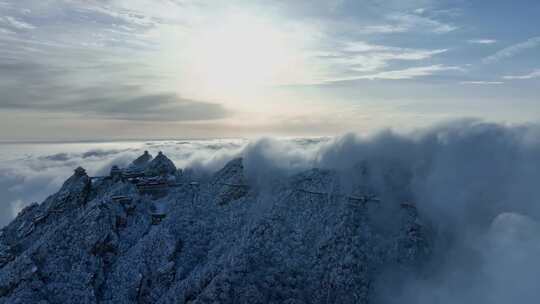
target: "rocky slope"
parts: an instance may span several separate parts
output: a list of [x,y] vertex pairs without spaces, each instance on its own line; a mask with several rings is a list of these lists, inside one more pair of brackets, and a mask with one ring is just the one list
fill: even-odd
[[313,169],[287,178],[266,187],[251,185],[244,173],[242,159],[234,159],[208,179],[195,181],[183,175],[161,152],[153,161],[147,154],[130,167],[143,171],[142,178],[90,178],[81,167],[66,181],[58,193],[23,210],[12,223],[2,229],[0,237],[0,303],[304,303],[372,303],[376,281],[383,271],[408,271],[426,258],[430,249],[426,228],[422,224],[413,205],[395,200],[387,200],[359,185],[354,191],[346,191],[337,173],[329,170]]

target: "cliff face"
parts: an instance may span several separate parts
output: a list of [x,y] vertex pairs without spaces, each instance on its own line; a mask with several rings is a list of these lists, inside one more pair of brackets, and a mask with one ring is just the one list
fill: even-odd
[[[104,179],[91,180],[83,170],[78,170],[65,183],[60,191],[38,205],[33,205],[23,210],[13,222],[2,230],[0,237],[0,303],[362,303],[370,303],[376,279],[383,269],[410,270],[430,253],[426,232],[412,205],[380,200],[372,193],[347,194],[335,172],[315,169],[287,178],[274,185],[264,188],[252,186],[245,176],[241,159],[235,159],[208,179],[195,182],[172,172],[169,162],[161,158],[158,173],[172,174],[176,180],[172,184],[170,177],[166,195],[153,196],[139,193],[140,181]],[[389,213],[387,205],[395,205]],[[377,215],[386,214],[383,220]]]

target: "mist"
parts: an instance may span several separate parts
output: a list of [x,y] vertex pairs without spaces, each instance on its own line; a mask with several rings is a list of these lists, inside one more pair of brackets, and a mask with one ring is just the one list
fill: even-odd
[[[432,232],[433,252],[431,259],[415,273],[382,273],[375,292],[378,303],[535,303],[540,296],[536,283],[540,269],[540,225],[539,221],[540,211],[540,128],[534,125],[510,126],[467,120],[448,123],[405,135],[386,130],[369,137],[362,137],[350,134],[319,144],[316,149],[293,150],[290,146],[267,139],[248,145],[244,152],[246,170],[250,180],[257,184],[268,184],[272,181],[311,167],[316,167],[337,170],[345,186],[365,184],[387,203],[394,201],[411,202],[415,204],[421,217]],[[365,175],[358,174],[361,168],[369,170],[368,182]]]

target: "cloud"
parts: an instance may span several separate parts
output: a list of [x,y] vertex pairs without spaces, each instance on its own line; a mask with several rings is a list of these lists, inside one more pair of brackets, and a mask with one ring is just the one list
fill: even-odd
[[[331,72],[322,81],[322,83],[345,80],[356,79],[363,79],[370,78],[365,75],[358,74],[364,72],[370,72],[381,71],[380,74],[384,73],[383,69],[395,62],[420,61],[429,59],[437,55],[443,54],[449,50],[445,49],[415,49],[373,44],[363,41],[347,41],[342,43],[342,47],[327,54],[320,55],[321,59],[327,62],[331,67]],[[443,70],[441,65],[431,69],[435,69],[438,67]]]
[[[532,164],[540,163],[540,128],[536,126],[506,126],[469,120],[450,123],[407,135],[401,135],[388,131],[369,137],[347,136],[336,138],[320,147],[317,152],[303,155],[268,139],[253,144],[246,151],[246,169],[258,185],[269,185],[273,179],[281,180],[286,176],[307,167],[337,169],[344,183],[352,186],[362,182],[372,186],[371,190],[381,196],[386,205],[403,201],[414,201],[422,218],[422,224],[430,232],[433,249],[430,259],[422,261],[423,267],[421,272],[383,273],[375,287],[377,303],[490,303],[501,304],[516,300],[522,303],[534,303],[540,295],[534,282],[540,267],[537,257],[540,253],[539,230],[540,209],[537,202],[540,198],[540,191],[536,185],[540,177],[540,172]],[[368,177],[355,175],[358,163],[367,165]]]
[[390,23],[389,24],[369,25],[362,28],[360,32],[371,34],[399,33],[410,32],[420,32],[425,31],[440,34],[451,32],[457,30],[459,27],[449,24],[424,16],[416,14],[398,13],[394,13],[386,16],[386,18]]
[[323,139],[308,141],[300,139],[298,140],[287,141],[270,138],[262,138],[247,145],[241,153],[244,159],[244,164],[246,172],[246,177],[255,185],[262,188],[266,187],[274,181],[316,166],[316,156],[327,140]]
[[[212,120],[226,117],[230,114],[221,104],[183,98],[172,92],[148,92],[140,85],[127,85],[107,83],[87,84],[74,83],[67,75],[77,73],[77,67],[72,68],[67,66],[60,68],[29,62],[2,63],[0,59],[0,71],[2,71],[0,87],[4,95],[0,97],[0,108],[5,109],[63,113],[68,113],[91,116],[95,118],[127,120],[156,121],[189,121]],[[20,86],[23,81],[26,85],[25,89],[21,91]]]
[[[127,120],[164,121],[190,121],[211,120],[223,118],[228,116],[228,112],[222,105],[213,103],[180,98],[174,94],[168,94],[160,94],[146,95],[124,98],[117,100],[113,100],[106,98],[90,98],[74,105],[70,104],[67,108],[68,110],[71,106],[75,112],[83,111],[87,113],[93,113],[103,118],[107,118]],[[51,105],[47,106],[50,110]]]
[[527,79],[540,78],[540,69],[539,69],[524,75],[511,75],[503,76],[503,79],[514,80],[520,80]]
[[97,149],[93,149],[82,153],[81,157],[84,159],[89,158],[103,158],[112,155],[118,154],[122,152],[128,151],[131,149],[125,149],[121,150],[115,149],[109,150]]
[[[61,128],[62,121],[70,120],[86,138],[97,138],[112,120],[126,121],[114,136],[143,137],[154,136],[142,128],[144,122],[164,121],[160,128],[169,132],[180,125],[170,123],[177,121],[193,121],[189,129],[182,129],[190,136],[207,136],[224,132],[217,125],[221,123],[246,133],[239,125],[251,125],[236,118],[243,117],[252,120],[265,115],[258,105],[280,112],[275,116],[297,116],[305,112],[301,100],[311,100],[327,112],[332,111],[332,100],[356,99],[343,88],[328,90],[327,82],[354,79],[412,79],[436,74],[449,74],[462,52],[453,50],[447,39],[467,40],[456,29],[463,23],[439,8],[450,9],[453,5],[432,1],[318,1],[312,3],[297,1],[252,1],[248,4],[240,1],[128,1],[43,1],[22,0],[8,2],[0,14],[28,24],[36,28],[7,35],[0,34],[0,110],[4,115],[30,117],[20,132],[25,138],[66,137],[75,135],[58,135],[48,130]],[[265,92],[244,88],[244,82],[226,78],[231,72],[258,70],[256,66],[248,65],[248,69],[234,69],[236,65],[225,56],[208,56],[221,64],[211,64],[199,56],[198,48],[186,56],[187,38],[200,38],[197,33],[222,29],[219,20],[234,19],[238,14],[260,22],[267,31],[278,36],[278,46],[283,42],[283,52],[270,52],[278,57],[262,59],[259,52],[249,52],[252,48],[248,42],[235,44],[242,50],[255,62],[265,62],[272,67],[281,66],[278,70],[284,86],[264,88]],[[370,98],[389,94],[386,88],[365,87],[361,90],[370,90]],[[320,85],[321,93],[316,96],[301,87],[305,84]],[[199,59],[202,73],[191,73],[184,68]],[[59,119],[44,119],[49,128],[38,127],[36,117],[40,115]],[[428,88],[419,86],[421,93],[439,98]],[[305,133],[310,130],[298,122],[296,129]],[[342,126],[356,124],[355,120],[336,122]],[[277,44],[255,33],[256,37],[272,45]],[[236,88],[221,84],[230,82],[240,83]],[[205,73],[205,69],[223,71],[215,74]],[[449,37],[431,34],[455,32]],[[212,47],[208,53],[223,51],[218,47]],[[242,73],[244,78],[250,80],[250,73]],[[335,130],[328,128],[323,132],[327,134]],[[256,43],[264,49],[266,43]],[[396,35],[378,35],[384,32]],[[394,98],[403,100],[405,95]]]
[[[185,81],[174,81],[186,66],[163,63],[157,58],[166,57],[174,61],[190,62],[189,58],[179,60],[179,54],[185,55],[186,38],[211,24],[213,19],[231,11],[230,5],[201,1],[191,1],[150,3],[146,1],[125,2],[116,0],[103,2],[65,2],[55,5],[45,2],[39,5],[32,5],[32,14],[40,14],[40,32],[34,37],[20,37],[15,48],[22,48],[22,44],[40,42],[65,44],[61,50],[39,46],[40,59],[37,63],[53,69],[68,68],[71,75],[81,80],[96,79],[96,74],[121,84],[133,83],[134,73],[144,73],[148,78],[155,74],[173,78],[160,80],[169,83],[179,83],[182,87]],[[339,35],[341,39],[334,39],[333,32],[339,29],[329,15],[350,13],[347,9],[350,5],[364,7],[366,12],[373,12],[372,18],[386,21],[381,25],[365,25],[367,32],[404,32],[413,31],[448,32],[456,28],[430,17],[426,9],[422,16],[400,12],[409,11],[417,5],[431,6],[425,1],[417,1],[404,4],[392,1],[384,4],[377,1],[360,4],[339,1],[329,4],[323,1],[312,4],[281,3],[276,5],[256,1],[252,6],[233,10],[248,14],[251,8],[265,7],[277,12],[268,18],[272,28],[289,41],[301,41],[298,54],[284,54],[293,57],[299,71],[288,83],[311,83],[348,72],[341,67],[348,61],[356,66],[355,70],[372,71],[383,66],[390,60],[416,60],[425,59],[440,52],[427,50],[403,49],[388,50],[380,56],[359,56],[334,60],[325,60],[311,54],[327,53],[326,46],[335,51],[336,40],[354,41],[353,35]],[[95,62],[124,62],[122,71],[101,66],[90,69],[72,69],[71,65]],[[362,13],[353,20],[349,18],[352,28],[362,28],[364,17]],[[89,48],[99,50],[101,55],[82,54],[80,49]],[[319,20],[315,22],[304,16],[311,10],[316,11]],[[24,8],[29,6],[30,1],[23,1],[13,7]],[[66,28],[62,31],[55,31],[53,25],[60,23]],[[120,74],[126,78],[107,76],[110,71]],[[59,15],[74,15],[74,18],[52,18]],[[297,14],[292,20],[282,17],[293,13]],[[150,67],[140,66],[141,61],[156,66]],[[140,78],[137,84],[143,86],[147,83]],[[55,58],[58,53],[64,54],[63,58]],[[21,62],[28,62],[28,58],[21,58]],[[96,20],[91,25],[85,20]],[[11,53],[27,54],[27,49],[22,52]],[[335,8],[328,13],[328,6]],[[299,63],[306,60],[305,67]],[[118,53],[123,54],[123,58],[118,58]],[[14,48],[10,42],[9,49]]]
[[[379,288],[383,303],[506,303],[517,299],[521,303],[533,303],[539,296],[537,289],[530,282],[540,267],[535,257],[540,248],[537,235],[539,225],[537,221],[540,209],[535,205],[540,193],[534,186],[538,173],[533,173],[529,166],[540,161],[537,155],[539,149],[538,128],[507,128],[499,125],[468,123],[462,122],[429,131],[416,139],[416,143],[408,148],[409,141],[391,136],[374,140],[362,148],[362,140],[348,144],[349,155],[354,155],[355,151],[365,151],[361,159],[370,159],[370,155],[375,159],[379,159],[382,166],[396,160],[398,164],[415,167],[413,159],[417,158],[428,161],[414,174],[418,180],[411,182],[413,196],[421,213],[434,227],[437,236],[434,240],[433,264],[427,264],[428,269],[417,276],[409,274],[399,280],[399,274],[391,273],[388,279],[383,279]],[[400,148],[385,145],[376,146],[386,140]],[[400,282],[397,286],[392,284],[396,280]],[[395,153],[385,151],[401,151]]]
[[57,154],[42,156],[38,158],[40,159],[54,161],[60,161],[64,162],[69,160],[70,158],[70,156],[66,153],[55,153]]
[[[0,8],[7,17],[0,17],[0,25],[9,23],[13,31],[36,29],[35,33],[29,34],[22,32],[8,36],[0,36],[0,109],[32,114],[42,112],[93,120],[104,119],[144,121],[191,121],[214,120],[228,117],[230,113],[220,102],[182,97],[177,86],[167,86],[162,84],[170,81],[163,71],[156,72],[147,56],[156,49],[157,43],[144,35],[150,29],[166,21],[165,16],[152,15],[159,11],[146,12],[139,10],[147,5],[138,1],[132,3],[132,9],[126,8],[119,0],[106,3],[90,2],[63,2],[59,3],[22,1]],[[32,11],[21,11],[30,6]],[[35,27],[25,20],[34,21]],[[63,27],[58,31],[57,26]]]
[[495,85],[504,84],[504,82],[498,81],[463,81],[459,83],[465,85]]
[[536,47],[540,45],[540,37],[533,37],[524,42],[509,46],[499,51],[494,54],[484,58],[481,60],[485,64],[494,63],[507,58],[513,57],[522,52]]
[[470,43],[473,44],[493,44],[497,43],[497,40],[493,39],[472,39],[467,41]]
[[393,60],[421,60],[430,58],[436,55],[444,53],[448,51],[448,49],[436,49],[432,50],[420,49],[414,49],[397,47],[381,45],[371,44],[364,41],[348,41],[343,48],[342,51],[347,53],[354,54],[370,53],[386,61]]
[[438,64],[440,65],[435,65],[419,67],[415,67],[399,70],[385,71],[373,74],[340,79],[340,81],[355,80],[363,79],[374,80],[378,79],[389,80],[396,80],[411,79],[419,77],[423,77],[432,75],[442,71],[462,71],[462,68],[455,66],[447,66]]
[[396,25],[386,24],[382,24],[378,25],[372,25],[364,26],[361,30],[361,32],[368,34],[379,34],[398,33],[403,33],[409,31],[410,29],[411,28],[406,25],[400,24]]
[[35,26],[32,25],[28,23],[18,19],[12,16],[0,16],[0,26],[2,26],[6,27],[10,30],[20,31],[31,30],[35,29]]

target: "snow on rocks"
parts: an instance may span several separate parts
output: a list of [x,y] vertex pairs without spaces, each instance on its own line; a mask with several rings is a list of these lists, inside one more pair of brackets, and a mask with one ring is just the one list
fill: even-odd
[[150,176],[159,176],[176,175],[176,167],[172,161],[168,158],[161,152],[160,151],[156,157],[153,160],[149,162],[145,169],[145,175]]
[[148,165],[152,160],[153,159],[152,155],[150,155],[148,151],[144,151],[143,155],[139,156],[138,158],[133,161],[129,167],[129,169],[134,170],[145,170]]
[[[116,182],[104,179],[92,185],[84,169],[78,169],[64,184],[61,190],[42,203],[26,208],[0,235],[0,303],[317,303],[369,303],[374,291],[373,286],[381,269],[412,267],[428,254],[430,246],[426,228],[419,219],[414,205],[369,196],[369,200],[377,203],[351,204],[351,198],[374,193],[349,192],[335,171],[314,169],[289,177],[264,189],[252,187],[245,175],[241,158],[233,160],[207,180],[184,181],[160,196],[152,196],[140,191],[134,183],[125,178]],[[146,155],[140,163],[147,163],[145,170],[147,177],[175,175],[176,167],[166,156],[160,153],[151,162]],[[399,228],[389,232],[374,219],[373,213],[385,212],[384,204],[396,204],[393,212],[387,215]]]
[[215,198],[218,205],[223,205],[243,197],[248,193],[249,186],[243,172],[244,170],[242,158],[236,158],[227,163],[226,166],[216,173],[211,182],[213,187],[217,192]]

